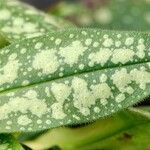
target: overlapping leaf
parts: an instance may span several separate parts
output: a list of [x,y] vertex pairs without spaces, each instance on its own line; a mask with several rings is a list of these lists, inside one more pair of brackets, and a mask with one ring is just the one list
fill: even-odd
[[13,44],[1,50],[0,55],[1,62],[0,67],[0,112],[2,112],[0,115],[0,130],[4,132],[21,131],[34,131],[70,124],[78,124],[92,121],[111,114],[138,102],[144,98],[150,95],[150,58],[149,54],[150,42],[149,44],[150,35],[145,33],[127,32],[119,32],[83,29],[75,29],[75,30],[56,32],[49,35],[31,39],[24,40],[19,43]]
[[48,15],[28,5],[18,1],[14,0],[0,0],[0,31],[4,32],[8,37],[10,41],[13,41],[17,39],[27,38],[31,37],[35,37],[43,34],[48,32],[63,28],[63,27],[68,26],[66,22],[58,18],[57,20],[54,16],[52,16]]

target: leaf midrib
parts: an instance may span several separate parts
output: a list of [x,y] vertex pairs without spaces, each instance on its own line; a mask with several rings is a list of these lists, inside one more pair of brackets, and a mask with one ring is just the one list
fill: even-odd
[[29,88],[34,86],[43,84],[45,83],[54,81],[59,80],[63,78],[65,79],[66,78],[74,76],[81,75],[88,73],[95,72],[108,69],[120,68],[128,66],[140,65],[141,64],[150,63],[150,60],[146,60],[148,61],[140,62],[134,62],[130,64],[123,64],[119,66],[114,66],[116,65],[109,67],[111,68],[104,68],[86,71],[85,72],[81,72],[70,74],[62,77],[51,79],[53,80],[47,80],[31,84],[24,86],[20,86],[8,89],[5,90],[0,92],[0,96],[2,94],[4,94],[8,92],[13,92],[18,90],[19,89],[24,89]]

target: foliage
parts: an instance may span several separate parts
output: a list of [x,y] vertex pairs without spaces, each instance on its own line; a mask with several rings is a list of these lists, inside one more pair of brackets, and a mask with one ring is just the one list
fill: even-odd
[[[67,16],[69,13],[63,14],[62,10],[70,9],[73,14],[79,13],[84,8],[83,19],[85,14],[93,20],[82,28],[77,28],[69,22],[55,16],[46,14],[24,3],[14,0],[0,0],[0,85],[0,149],[10,149],[19,150],[26,149],[24,145],[30,148],[43,150],[57,146],[64,150],[85,149],[114,149],[119,148],[120,150],[129,149],[135,149],[140,150],[144,144],[146,150],[150,147],[148,139],[150,135],[149,130],[150,117],[149,108],[128,108],[150,96],[150,52],[149,15],[148,6],[149,0],[145,1],[138,0],[126,1],[114,0],[99,6],[98,0],[92,9],[87,7],[78,3],[75,6],[66,4],[62,9],[58,6],[60,12],[54,11],[55,15],[60,15]],[[148,32],[122,31],[119,30],[140,30]],[[112,17],[110,22],[106,22],[110,17],[108,17],[108,10]],[[85,28],[85,26],[97,27],[101,28]],[[102,30],[103,27],[108,30]]]

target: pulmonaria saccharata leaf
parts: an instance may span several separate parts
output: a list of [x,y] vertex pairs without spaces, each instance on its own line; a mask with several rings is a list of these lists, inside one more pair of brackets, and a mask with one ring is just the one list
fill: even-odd
[[0,51],[0,113],[0,130],[4,132],[23,131],[33,131],[71,124],[78,124],[93,121],[97,119],[111,114],[136,103],[150,95],[150,35],[146,33],[110,31],[105,31],[90,29],[74,29],[53,33],[47,35],[22,41],[11,45],[5,48]]
[[66,23],[62,20],[57,19],[53,16],[48,15],[34,8],[33,7],[23,3],[16,0],[0,0],[0,31],[1,31],[7,35],[10,41],[12,41],[20,39],[34,37],[45,34],[45,33],[59,29],[64,28],[62,27],[66,26]]

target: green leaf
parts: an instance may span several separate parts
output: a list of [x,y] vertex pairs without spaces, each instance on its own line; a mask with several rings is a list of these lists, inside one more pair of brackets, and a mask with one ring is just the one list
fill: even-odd
[[0,49],[8,45],[9,43],[7,39],[1,34],[0,35]]
[[90,29],[73,29],[54,33],[44,36],[25,40],[11,45],[1,50],[0,55],[1,62],[0,67],[0,112],[2,112],[0,115],[0,130],[3,132],[26,131],[33,131],[46,129],[64,125],[85,123],[93,121],[97,119],[111,114],[136,103],[150,95],[150,57],[149,53],[150,43],[149,44],[150,35],[145,33],[127,32],[105,31]]
[[18,1],[14,0],[0,0],[0,30],[5,33],[8,37],[10,41],[18,40],[18,39],[34,37],[44,34],[48,32],[57,30],[69,26],[61,19],[56,18],[53,16],[48,15],[28,5]]
[[[26,145],[33,149],[46,149],[51,148],[55,146],[57,146],[61,148],[61,150],[77,150],[75,149],[84,150],[88,150],[105,149],[114,150],[118,149],[120,150],[131,149],[142,150],[140,149],[147,150],[148,150],[149,146],[150,146],[149,141],[150,131],[149,133],[150,123],[150,119],[144,114],[139,113],[135,113],[131,111],[126,110],[107,118],[99,120],[91,124],[78,128],[61,128],[53,129],[42,135],[41,135],[35,139],[31,140],[27,140],[23,142]],[[139,112],[141,110],[135,109]]]
[[0,150],[23,150],[22,146],[20,145],[12,135],[8,134],[0,134]]

